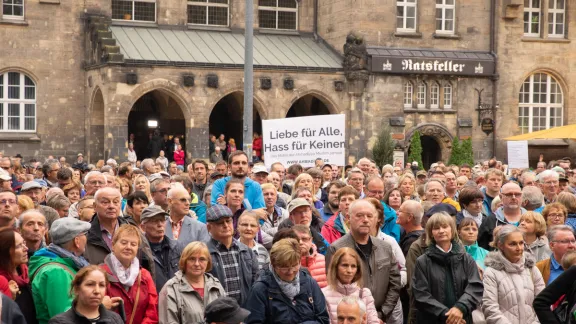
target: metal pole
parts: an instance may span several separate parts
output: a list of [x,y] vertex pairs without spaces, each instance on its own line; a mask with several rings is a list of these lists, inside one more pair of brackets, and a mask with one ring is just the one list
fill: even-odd
[[245,25],[245,51],[244,74],[244,104],[243,121],[244,125],[243,130],[244,130],[243,139],[243,150],[248,156],[249,163],[252,161],[253,126],[253,23],[254,19],[253,14],[253,0],[246,0]]

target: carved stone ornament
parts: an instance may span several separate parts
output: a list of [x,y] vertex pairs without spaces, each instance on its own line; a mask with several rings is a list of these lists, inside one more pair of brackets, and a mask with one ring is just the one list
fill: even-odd
[[351,32],[346,38],[346,42],[343,48],[344,55],[343,66],[346,77],[350,80],[368,80],[367,61],[367,56],[366,45],[363,37]]
[[182,76],[182,82],[185,87],[193,87],[195,84],[195,79],[194,75],[189,74],[185,74],[183,75]]
[[271,89],[272,85],[272,81],[271,78],[267,77],[264,77],[260,78],[260,88],[263,90],[267,90]]
[[344,81],[340,80],[336,80],[335,82],[334,80],[334,85],[335,91],[340,92],[342,92],[344,89]]
[[283,84],[284,82],[284,89],[289,90],[293,90],[294,88],[294,81],[293,79],[288,77],[289,78],[285,78]]
[[218,88],[219,84],[219,80],[217,75],[212,74],[207,76],[207,86],[210,88]]
[[134,85],[138,83],[138,75],[135,73],[127,73],[126,76],[126,83],[129,85]]

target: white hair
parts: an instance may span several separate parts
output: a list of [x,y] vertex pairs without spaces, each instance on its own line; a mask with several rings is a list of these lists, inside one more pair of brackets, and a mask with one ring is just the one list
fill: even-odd
[[352,202],[349,207],[349,214],[352,215],[354,214],[353,210],[355,210],[358,206],[363,205],[369,206],[375,216],[377,213],[377,211],[375,207],[369,201],[361,199],[359,199]]
[[556,171],[550,170],[546,170],[542,172],[537,176],[539,183],[544,183],[546,179],[551,177],[555,180],[559,180],[559,175]]
[[24,211],[19,217],[16,224],[17,228],[22,228],[24,221],[24,219],[28,216],[33,214],[36,215],[36,214],[41,215],[44,219],[46,225],[47,223],[47,221],[45,215],[40,211],[36,209],[31,209]]
[[97,190],[94,196],[95,201],[98,202],[100,196],[106,193],[113,193],[121,198],[122,198],[121,192],[118,189],[110,187],[104,187]]
[[367,309],[366,305],[363,301],[363,300],[355,296],[353,296],[349,295],[344,297],[338,302],[338,306],[342,303],[349,305],[353,305],[356,304],[359,306],[360,310],[360,314],[361,318],[365,314]]
[[86,184],[88,183],[90,178],[96,176],[103,176],[103,174],[99,171],[91,171],[87,173],[84,179],[84,184]]

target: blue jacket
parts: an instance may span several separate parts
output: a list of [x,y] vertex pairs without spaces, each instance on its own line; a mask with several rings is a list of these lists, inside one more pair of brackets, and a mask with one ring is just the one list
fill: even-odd
[[491,204],[494,198],[489,197],[486,193],[486,188],[482,188],[481,191],[482,192],[484,196],[483,203],[482,212],[483,214],[488,216],[493,215],[491,208]]
[[400,242],[401,232],[400,226],[396,222],[397,218],[396,211],[389,206],[385,202],[381,202],[383,206],[384,210],[384,223],[381,228],[382,232],[393,237],[398,242]]
[[[265,204],[262,191],[260,185],[256,182],[248,178],[246,178],[244,183],[245,187],[245,197],[249,202],[252,209],[258,209],[265,208]],[[224,195],[225,191],[225,187],[227,183],[232,177],[226,177],[216,181],[213,185],[211,195],[211,205],[217,205],[217,200],[220,195]]]
[[[496,218],[496,225],[494,226],[508,225],[512,225],[517,226],[520,224],[517,224],[509,223],[506,219],[504,215],[503,207],[499,207],[494,214]],[[521,213],[522,215],[526,213],[528,211],[522,207],[520,207],[521,209]]]
[[191,197],[190,210],[194,211],[196,215],[199,222],[206,223],[206,213],[207,207],[205,203],[200,199],[199,198],[197,194],[193,193],[191,193]]
[[269,269],[264,269],[259,274],[260,276],[253,286],[243,307],[251,312],[249,316],[245,319],[244,323],[248,324],[265,323],[271,323],[294,324],[298,323],[311,324],[329,324],[330,322],[328,311],[327,311],[325,298],[317,283],[307,271],[301,269],[299,273],[300,283],[300,293],[296,295],[293,302],[282,293],[280,287]]
[[327,204],[324,204],[323,208],[320,209],[319,212],[323,221],[326,222],[336,213],[332,212],[329,206],[329,203],[325,203]]

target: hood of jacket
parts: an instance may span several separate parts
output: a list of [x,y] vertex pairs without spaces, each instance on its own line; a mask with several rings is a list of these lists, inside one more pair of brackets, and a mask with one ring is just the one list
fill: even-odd
[[452,243],[452,248],[450,252],[446,253],[440,250],[434,243],[427,248],[425,252],[432,260],[439,264],[446,264],[452,257],[456,256],[463,255],[462,251],[464,251],[460,245],[457,241],[453,240]]
[[[188,282],[184,274],[180,270],[175,273],[174,278],[178,285],[178,289],[183,292],[190,292],[195,290],[192,287]],[[208,290],[213,289],[217,289],[218,284],[221,282],[211,274],[206,272],[204,275],[204,280],[205,294],[207,295]]]
[[549,244],[547,237],[543,235],[543,236],[538,237],[535,241],[528,245],[528,247],[529,249],[540,248]]
[[508,273],[519,273],[523,272],[525,268],[531,268],[534,266],[535,262],[534,258],[529,254],[524,253],[521,260],[519,262],[515,263],[510,262],[500,251],[495,251],[488,253],[484,261],[485,265],[499,271],[504,271]]
[[[516,224],[509,223],[506,219],[504,215],[503,206],[501,207],[499,207],[494,214],[495,214],[496,219],[500,222],[506,224],[514,225]],[[528,211],[522,207],[520,207],[521,211],[521,214],[524,214]]]
[[43,265],[49,262],[55,262],[60,263],[68,267],[73,270],[77,270],[75,265],[72,260],[67,258],[63,258],[45,248],[39,250],[30,258],[28,266],[29,270],[29,276],[35,275],[36,271]]

